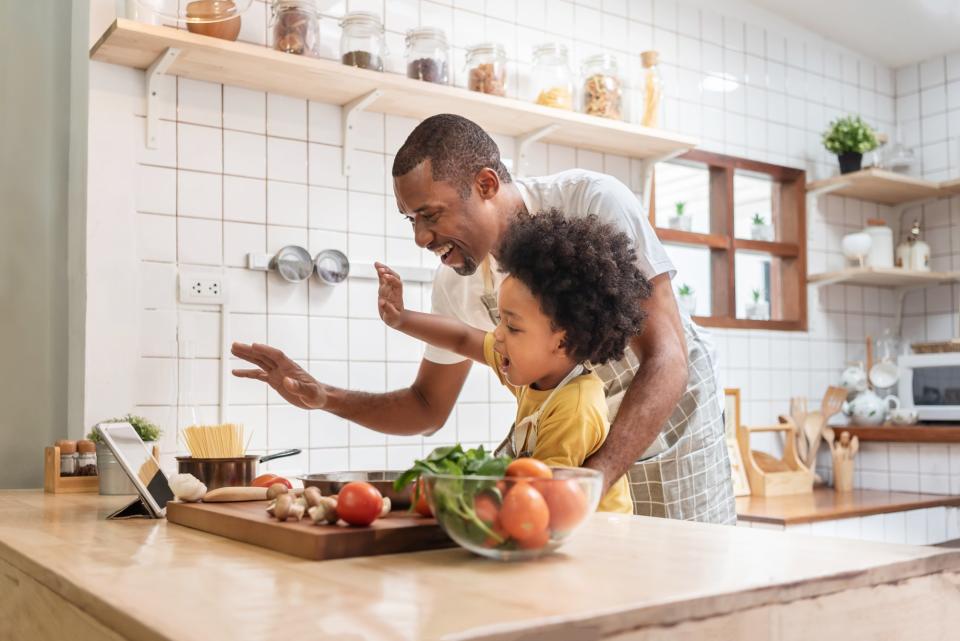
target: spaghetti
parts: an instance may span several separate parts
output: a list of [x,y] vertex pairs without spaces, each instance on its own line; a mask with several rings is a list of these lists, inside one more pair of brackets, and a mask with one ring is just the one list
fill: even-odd
[[236,458],[244,456],[246,445],[244,438],[244,427],[240,424],[227,423],[218,425],[201,425],[185,427],[181,432],[182,438],[193,458]]

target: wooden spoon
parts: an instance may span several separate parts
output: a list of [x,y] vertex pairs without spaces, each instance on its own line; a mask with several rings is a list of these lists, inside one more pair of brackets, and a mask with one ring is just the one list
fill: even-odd
[[835,449],[834,445],[835,439],[835,434],[833,429],[827,426],[824,426],[823,431],[823,437],[825,441],[826,441],[831,452],[831,454],[835,454]]
[[806,454],[802,459],[805,466],[812,469],[815,465],[816,458],[820,443],[823,428],[826,422],[824,415],[818,411],[812,411],[807,414],[802,429],[808,442],[808,448]]
[[850,441],[849,454],[849,458],[851,459],[857,454],[859,447],[859,441],[858,436],[854,435]]

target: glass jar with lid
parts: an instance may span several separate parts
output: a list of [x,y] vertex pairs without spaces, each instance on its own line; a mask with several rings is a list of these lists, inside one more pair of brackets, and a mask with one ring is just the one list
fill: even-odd
[[557,43],[548,43],[536,47],[534,51],[534,60],[531,79],[532,83],[534,101],[538,104],[562,109],[573,110],[574,79],[569,64],[568,50],[565,44]]
[[430,27],[421,27],[407,32],[405,40],[406,44],[407,76],[411,78],[441,84],[449,84],[449,50],[445,32],[441,29]]
[[482,43],[467,48],[466,55],[466,65],[468,76],[468,86],[469,90],[503,97],[506,93],[506,54],[503,46],[496,43]]
[[641,53],[642,70],[642,104],[639,119],[641,125],[654,128],[662,126],[664,118],[662,113],[663,103],[664,84],[659,69],[659,54],[655,51],[645,51]]
[[273,0],[272,7],[273,47],[277,50],[289,53],[314,57],[319,56],[319,14],[316,7],[315,0]]
[[620,120],[623,116],[622,103],[623,94],[622,85],[616,58],[608,54],[599,54],[590,57],[585,60],[582,67],[583,84],[582,89],[582,98],[583,112],[590,115]]
[[90,440],[79,440],[77,443],[78,456],[77,469],[77,475],[82,476],[97,476],[96,444]]
[[341,62],[345,65],[379,71],[383,71],[384,59],[387,54],[384,37],[384,30],[379,15],[369,12],[358,11],[347,13],[340,22],[342,30],[340,45]]

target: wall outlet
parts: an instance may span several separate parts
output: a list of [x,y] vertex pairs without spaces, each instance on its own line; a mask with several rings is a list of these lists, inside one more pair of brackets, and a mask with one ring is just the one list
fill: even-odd
[[220,272],[192,271],[184,271],[179,274],[179,302],[190,304],[224,304],[227,300],[227,294],[224,274]]

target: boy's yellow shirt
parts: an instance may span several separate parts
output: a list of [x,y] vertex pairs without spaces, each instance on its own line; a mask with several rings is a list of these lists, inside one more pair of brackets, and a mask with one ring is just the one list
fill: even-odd
[[[607,436],[609,429],[603,383],[595,373],[590,372],[573,379],[557,392],[550,404],[540,416],[537,428],[537,438],[532,457],[552,466],[580,467],[586,459],[600,448]],[[484,358],[501,382],[518,399],[517,422],[534,413],[548,398],[552,390],[536,390],[528,386],[517,387],[507,382],[500,370],[501,357],[493,349],[494,339],[492,333],[487,333],[484,342]],[[633,505],[627,477],[625,474],[614,483],[601,501],[597,510],[633,514]]]

